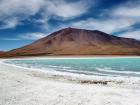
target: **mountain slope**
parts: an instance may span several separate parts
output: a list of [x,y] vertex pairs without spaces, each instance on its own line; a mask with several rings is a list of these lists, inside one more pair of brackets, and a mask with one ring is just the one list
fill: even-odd
[[72,28],[66,28],[59,31],[53,33],[46,37],[36,41],[33,43],[24,47],[12,50],[4,54],[4,56],[25,56],[44,55],[140,55],[140,41],[134,40],[136,39],[123,38],[107,34],[103,32],[96,30],[91,31],[91,30],[78,29]]
[[0,50],[0,54],[5,52],[1,51]]

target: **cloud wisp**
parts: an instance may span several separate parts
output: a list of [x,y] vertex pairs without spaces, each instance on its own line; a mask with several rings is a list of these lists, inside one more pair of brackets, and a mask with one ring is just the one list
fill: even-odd
[[63,0],[58,0],[60,1],[56,0],[50,1],[48,0],[46,4],[46,8],[44,8],[45,10],[45,14],[51,14],[49,15],[54,16],[58,18],[66,20],[64,19],[70,19],[81,15],[87,12],[87,11],[90,7],[89,3],[88,2],[89,0],[86,1],[86,2],[83,0],[74,2],[68,3],[67,2]]
[[46,34],[37,32],[35,33],[27,33],[18,35],[14,38],[4,38],[1,40],[8,40],[6,41],[10,40],[8,41],[12,40],[10,41],[23,40],[37,40],[42,38],[46,36]]
[[131,38],[135,39],[140,40],[140,30],[136,30],[134,31],[130,31],[120,34],[120,37]]
[[43,33],[39,33],[37,32],[35,33],[28,33],[21,35],[18,36],[20,40],[21,39],[32,40],[37,40],[42,38],[46,36],[47,35]]
[[1,24],[0,29],[8,29],[13,28],[20,24],[22,24],[17,20],[19,19],[13,18],[9,19],[7,19],[3,21],[2,26]]
[[66,2],[65,0],[32,0],[28,0],[28,2],[23,0],[1,0],[0,3],[0,22],[2,23],[2,27],[0,24],[0,29],[14,28],[18,25],[20,24],[17,24],[21,22],[24,20],[31,18],[31,17],[37,15],[35,14],[40,14],[42,19],[39,20],[43,20],[40,22],[46,22],[50,19],[52,18],[65,20],[74,18],[82,15],[86,13],[90,7],[88,0],[87,1],[83,0],[70,2]]
[[111,34],[117,31],[119,31],[132,25],[133,24],[135,23],[133,21],[129,21],[123,18],[118,19],[114,18],[115,19],[100,20],[91,18],[89,19],[80,21],[72,23],[71,26],[77,28],[81,28],[93,30],[98,30],[103,31],[107,33]]
[[35,15],[41,8],[44,4],[43,5],[43,0],[28,0],[28,2],[27,2],[23,0],[1,0],[0,3],[0,21],[2,24],[2,29],[13,28],[17,26],[18,24],[19,26],[18,22],[19,23],[23,20],[29,18],[31,16]]

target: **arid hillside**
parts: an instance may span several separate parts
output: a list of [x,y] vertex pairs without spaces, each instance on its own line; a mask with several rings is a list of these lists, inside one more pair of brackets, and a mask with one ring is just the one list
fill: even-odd
[[66,28],[61,30],[60,30],[49,35],[39,40],[38,40],[31,44],[26,46],[9,51],[3,54],[0,55],[3,57],[24,56],[33,56],[52,55],[140,55],[140,41],[134,39],[126,38],[119,37],[107,34],[103,32],[96,30],[89,30],[70,28]]

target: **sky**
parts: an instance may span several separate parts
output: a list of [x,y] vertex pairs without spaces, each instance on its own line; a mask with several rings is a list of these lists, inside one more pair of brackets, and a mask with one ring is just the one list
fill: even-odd
[[31,43],[36,40],[46,36],[53,32],[54,32],[63,28],[70,27],[83,29],[94,30],[99,30],[104,32],[110,34],[122,37],[133,38],[139,40],[140,40],[140,0],[0,0],[0,50],[2,50],[6,51],[20,47]]

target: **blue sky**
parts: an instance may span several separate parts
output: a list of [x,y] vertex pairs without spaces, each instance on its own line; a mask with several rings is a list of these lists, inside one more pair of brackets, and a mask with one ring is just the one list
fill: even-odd
[[9,50],[23,46],[43,37],[44,37],[53,32],[66,27],[80,28],[85,29],[94,30],[98,30],[111,34],[122,37],[134,38],[140,41],[140,0],[0,0],[0,50]]

